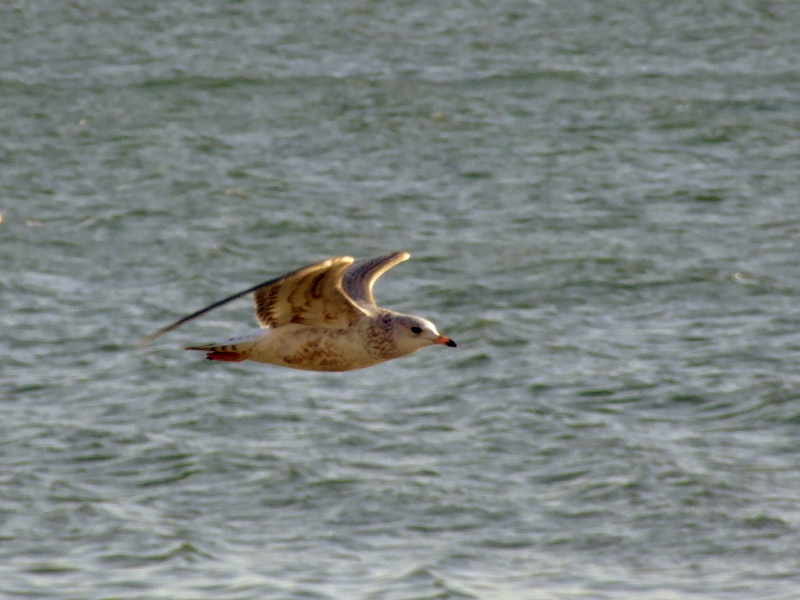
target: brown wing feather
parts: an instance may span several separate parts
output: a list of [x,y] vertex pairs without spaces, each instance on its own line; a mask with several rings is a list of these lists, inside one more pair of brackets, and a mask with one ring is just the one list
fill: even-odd
[[373,306],[377,306],[372,291],[375,281],[385,272],[395,265],[408,259],[410,255],[406,252],[397,252],[370,259],[360,261],[351,265],[347,270],[343,279],[343,287],[346,293],[357,302],[362,302]]
[[[275,326],[290,322],[306,323],[319,322],[320,326],[336,328],[345,327],[364,314],[353,302],[342,289],[341,280],[342,274],[353,261],[353,257],[339,257],[320,262],[297,270],[281,277],[270,280],[236,293],[190,314],[146,337],[138,346],[144,346],[164,334],[215,309],[255,291],[256,309],[260,323],[265,326]],[[303,282],[312,283],[313,291],[308,300],[296,295],[295,299],[300,303],[296,309],[286,308],[284,298],[294,289],[294,285],[286,282]],[[329,281],[333,282],[330,287],[325,287]],[[318,315],[316,322],[313,314]]]
[[346,256],[328,259],[293,272],[268,286],[258,289],[253,296],[258,320],[262,326],[274,328],[291,323],[339,329],[347,328],[365,314],[342,289],[342,276],[355,259]]

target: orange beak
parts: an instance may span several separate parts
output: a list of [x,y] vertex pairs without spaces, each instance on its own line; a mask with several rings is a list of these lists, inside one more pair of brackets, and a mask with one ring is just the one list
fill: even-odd
[[456,342],[451,339],[445,336],[441,335],[439,337],[434,339],[432,343],[437,344],[445,345],[451,347],[457,347]]

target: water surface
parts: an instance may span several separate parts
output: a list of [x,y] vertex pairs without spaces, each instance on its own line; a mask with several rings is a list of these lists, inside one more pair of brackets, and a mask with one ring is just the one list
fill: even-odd
[[[2,360],[0,367],[0,592],[7,598],[221,598],[240,599],[609,598],[796,598],[800,584],[799,318],[797,313],[800,164],[800,20],[792,2],[434,3],[105,3],[22,3],[1,9],[0,90],[0,232]],[[134,344],[151,332],[206,303],[326,256],[366,256],[406,249],[413,257],[382,278],[375,291],[382,305],[431,318],[460,348],[434,348],[369,370],[344,374],[307,373],[254,364],[210,364],[180,347],[245,332],[255,320],[244,299],[138,350]]]

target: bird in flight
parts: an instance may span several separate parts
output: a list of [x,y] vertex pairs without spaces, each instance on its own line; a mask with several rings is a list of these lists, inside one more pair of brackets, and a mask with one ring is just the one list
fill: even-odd
[[457,346],[453,340],[439,333],[433,323],[418,316],[408,315],[377,307],[372,291],[375,281],[387,270],[411,256],[405,252],[398,252],[356,262],[351,256],[333,257],[304,267],[237,293],[186,316],[144,339],[141,346],[212,310],[253,292],[256,316],[261,328],[252,332],[223,342],[192,346],[185,349],[206,352],[208,360],[234,362],[248,360],[306,370],[335,372],[359,369],[411,354],[427,346],[438,344],[453,347]]

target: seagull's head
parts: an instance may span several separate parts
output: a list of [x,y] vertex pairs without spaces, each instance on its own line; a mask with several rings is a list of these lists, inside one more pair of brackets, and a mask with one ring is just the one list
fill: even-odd
[[433,323],[420,317],[394,313],[393,318],[393,325],[395,332],[395,341],[399,352],[403,354],[409,354],[427,346],[437,344],[453,347],[458,345],[449,338],[440,334]]

